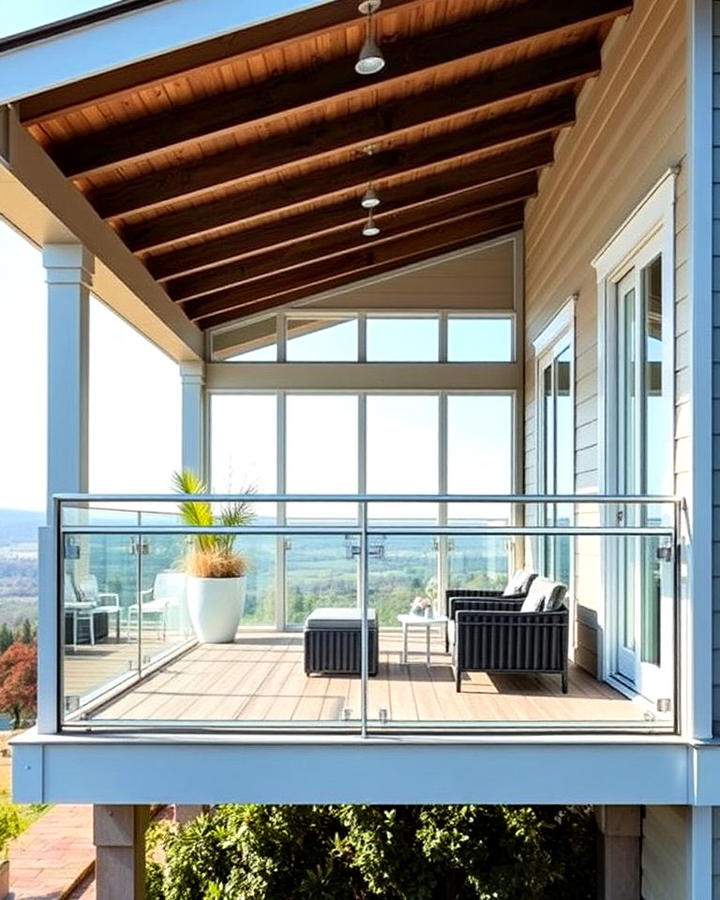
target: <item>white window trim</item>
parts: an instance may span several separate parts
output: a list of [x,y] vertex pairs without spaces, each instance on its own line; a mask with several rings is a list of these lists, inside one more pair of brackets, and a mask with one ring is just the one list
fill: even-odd
[[[599,492],[605,494],[614,492],[617,478],[616,466],[609,452],[610,431],[615,413],[614,404],[607,388],[613,383],[612,358],[604,350],[615,342],[613,304],[615,300],[615,287],[633,266],[644,266],[656,256],[661,254],[663,284],[669,286],[670,295],[666,305],[663,297],[663,307],[671,312],[668,324],[671,334],[675,336],[675,192],[678,169],[672,168],[666,172],[625,220],[602,250],[592,261],[597,277],[598,317],[598,470]],[[606,681],[614,671],[615,640],[612,636],[616,625],[613,612],[607,604],[600,604],[598,611],[598,635],[603,645],[598,648],[599,677]],[[603,545],[601,572],[600,596],[607,596],[605,581],[610,561],[605,559],[607,548]],[[663,365],[674,373],[674,340],[667,343]],[[672,485],[668,485],[668,493],[673,493]]]
[[[576,369],[575,312],[578,295],[573,293],[550,320],[542,331],[532,342],[535,358],[534,363],[536,418],[535,482],[539,493],[547,494],[544,482],[545,456],[542,434],[545,427],[543,403],[543,369],[556,354],[558,343],[569,343],[571,358],[570,380],[572,407],[572,446],[571,457],[573,461],[573,491],[576,477],[575,450],[576,442],[576,398],[575,383]],[[568,589],[573,621],[576,617],[574,597],[575,573],[575,552],[573,547],[570,556],[570,572]]]

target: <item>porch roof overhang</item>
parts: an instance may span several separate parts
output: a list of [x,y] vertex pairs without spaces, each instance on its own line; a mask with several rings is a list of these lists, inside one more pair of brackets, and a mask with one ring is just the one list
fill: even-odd
[[[302,9],[288,0],[241,3],[242,13],[214,0],[129,0],[110,15],[0,45],[0,83],[8,84],[18,145],[29,135],[46,158],[45,190],[55,202],[54,216],[102,258],[109,251],[113,270],[185,346],[202,356],[202,332],[213,326],[266,311],[522,228],[525,201],[536,193],[540,171],[552,163],[556,137],[574,122],[576,98],[584,83],[601,71],[601,46],[615,19],[631,11],[632,0],[581,0],[563,5],[551,0],[385,0],[376,17],[377,36],[387,62],[381,73],[365,78],[353,70],[366,26],[354,0],[336,0]],[[383,199],[376,218],[381,234],[369,240],[360,233],[365,214],[358,201],[371,182]],[[37,197],[33,175],[9,146],[6,169]],[[45,49],[45,71],[57,69],[56,83],[30,74],[32,55]],[[65,220],[59,194],[75,212]],[[120,48],[129,44],[137,58],[131,62]]]

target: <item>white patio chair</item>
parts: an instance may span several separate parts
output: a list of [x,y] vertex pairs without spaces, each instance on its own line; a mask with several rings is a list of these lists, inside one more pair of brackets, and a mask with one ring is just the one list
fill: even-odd
[[171,611],[177,609],[183,615],[185,601],[186,577],[184,573],[174,572],[162,572],[155,576],[153,587],[140,591],[140,601],[128,607],[127,616],[128,635],[134,622],[140,627],[148,620],[158,626],[158,633],[162,628],[162,638],[166,639],[168,616]]
[[121,607],[118,593],[112,592],[103,592],[99,591],[97,576],[91,574],[80,580],[79,589],[82,599],[93,604],[92,615],[107,614],[109,622],[111,616],[115,616],[116,632],[116,641],[119,642],[120,636],[120,621]]

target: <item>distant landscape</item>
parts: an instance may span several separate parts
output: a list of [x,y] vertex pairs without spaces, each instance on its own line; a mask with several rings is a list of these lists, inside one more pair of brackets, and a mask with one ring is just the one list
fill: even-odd
[[[354,605],[356,597],[357,560],[353,555],[351,542],[337,536],[305,536],[292,537],[286,551],[288,623],[300,626],[311,609],[322,606]],[[375,547],[369,566],[370,602],[378,611],[381,624],[396,624],[397,614],[408,610],[414,596],[435,593],[437,553],[431,536],[390,536]],[[152,586],[156,573],[176,567],[185,547],[181,538],[157,535],[148,540],[148,553],[139,559],[129,552],[129,538],[119,535],[100,535],[80,540],[85,569],[96,575],[101,589],[117,593],[123,606],[136,602],[139,579],[142,590]],[[0,622],[15,627],[27,618],[36,623],[38,587],[37,554],[37,530],[44,520],[43,513],[0,509]],[[451,586],[494,587],[504,584],[507,574],[507,551],[502,537],[457,537],[449,554],[449,578]],[[249,559],[247,600],[242,624],[270,625],[274,621],[276,592],[276,538],[249,535],[237,543]]]
[[0,623],[15,626],[27,618],[34,623],[37,619],[38,576],[37,565],[37,547],[38,529],[44,522],[44,512],[0,509]]

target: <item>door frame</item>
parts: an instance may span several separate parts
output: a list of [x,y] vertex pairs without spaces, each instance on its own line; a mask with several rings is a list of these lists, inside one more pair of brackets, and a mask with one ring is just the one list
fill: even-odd
[[[662,259],[662,315],[671,337],[663,346],[663,372],[670,372],[666,441],[673,449],[673,460],[664,490],[667,495],[674,494],[674,419],[675,397],[674,370],[675,356],[675,191],[678,170],[674,168],[666,172],[623,223],[592,263],[596,271],[598,304],[598,471],[599,489],[602,494],[615,494],[618,479],[614,425],[617,414],[617,368],[613,365],[614,355],[605,350],[617,346],[616,289],[623,277],[634,268],[644,266],[658,255]],[[599,605],[598,616],[602,645],[599,656],[602,679],[615,682],[620,629],[618,604],[606,602],[614,589],[615,554],[609,540],[602,545],[600,575],[600,594],[605,601]],[[672,686],[673,672],[661,670],[662,676]],[[661,654],[668,643],[667,638],[661,644]],[[624,683],[617,681],[616,686],[622,688]],[[605,515],[612,515],[612,510],[608,508]],[[673,644],[670,640],[670,660]],[[607,517],[606,524],[613,524]]]
[[[575,459],[576,441],[576,355],[575,332],[575,313],[578,294],[570,296],[533,342],[535,361],[536,447],[535,460],[537,493],[548,494],[544,478],[546,462],[544,440],[545,425],[543,371],[558,356],[564,346],[570,346],[570,383],[572,416],[571,455],[573,462],[573,490],[574,492],[577,472]],[[570,554],[570,572],[568,590],[570,603],[574,595],[574,548]],[[537,549],[538,563],[545,565],[545,542],[541,537]],[[538,509],[538,524],[543,524],[543,509]]]

